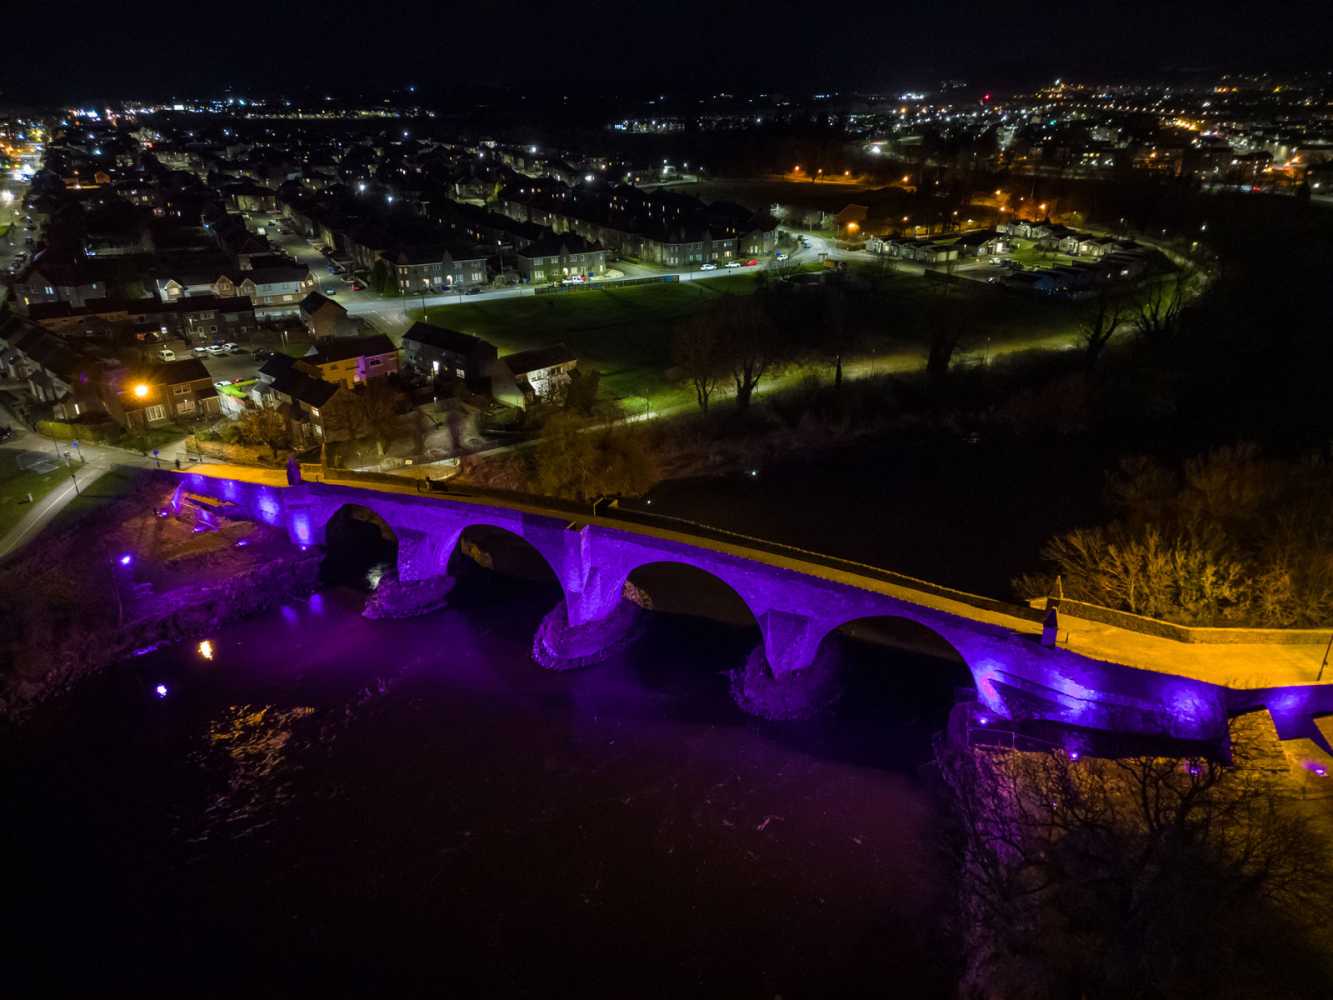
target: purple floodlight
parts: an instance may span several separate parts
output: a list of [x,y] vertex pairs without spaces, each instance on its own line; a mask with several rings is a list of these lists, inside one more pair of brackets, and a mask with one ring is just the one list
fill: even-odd
[[119,565],[128,566],[132,563],[132,555],[128,553],[125,553],[118,558]]
[[978,724],[983,727],[988,725],[990,720],[988,715],[980,715],[977,720]]
[[1081,755],[1079,750],[1071,750],[1068,752],[1068,756],[1071,761],[1078,761]]
[[154,691],[159,698],[165,698],[168,693],[168,687],[164,684],[160,683],[156,685]]

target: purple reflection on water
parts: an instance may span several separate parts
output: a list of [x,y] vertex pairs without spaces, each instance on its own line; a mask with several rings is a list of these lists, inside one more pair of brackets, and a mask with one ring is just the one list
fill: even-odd
[[290,605],[284,605],[280,608],[280,612],[285,622],[290,625],[294,625],[298,623],[299,617],[296,611]]
[[316,614],[323,614],[324,610],[324,602],[322,594],[317,592],[311,594],[308,603],[310,610]]

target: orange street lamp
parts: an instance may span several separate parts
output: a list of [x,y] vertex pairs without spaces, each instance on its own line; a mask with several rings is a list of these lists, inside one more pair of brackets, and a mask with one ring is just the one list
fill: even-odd
[[136,398],[146,398],[149,392],[149,386],[146,384],[141,382],[136,384],[133,388],[133,392]]
[[846,228],[850,232],[856,231],[859,227],[857,223],[853,221],[848,223]]

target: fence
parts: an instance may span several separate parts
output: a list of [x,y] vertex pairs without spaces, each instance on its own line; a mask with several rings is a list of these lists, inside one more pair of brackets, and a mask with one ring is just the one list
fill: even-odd
[[605,289],[609,286],[624,287],[639,285],[665,283],[676,283],[680,281],[680,274],[674,273],[670,274],[614,279],[600,279],[595,282],[580,284],[563,285],[559,284],[534,288],[534,294],[540,295],[571,292],[585,290]]

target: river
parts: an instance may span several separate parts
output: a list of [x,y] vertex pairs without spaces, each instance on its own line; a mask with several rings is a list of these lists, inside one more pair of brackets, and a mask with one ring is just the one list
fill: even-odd
[[[937,854],[938,820],[927,785],[930,745],[964,676],[959,665],[856,641],[847,643],[847,690],[837,710],[814,721],[775,723],[747,718],[731,704],[725,675],[758,639],[753,626],[655,611],[635,645],[605,664],[573,673],[544,672],[529,659],[531,635],[559,595],[554,586],[470,568],[444,611],[405,621],[368,621],[358,614],[364,595],[339,587],[218,631],[207,645],[150,650],[95,678],[38,714],[5,766],[8,984],[16,997],[90,989],[178,996],[311,994],[550,996],[570,995],[782,997],[895,993],[946,995],[955,969],[941,926],[949,890]],[[689,577],[643,584],[680,604],[701,593]]]

